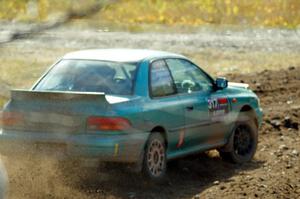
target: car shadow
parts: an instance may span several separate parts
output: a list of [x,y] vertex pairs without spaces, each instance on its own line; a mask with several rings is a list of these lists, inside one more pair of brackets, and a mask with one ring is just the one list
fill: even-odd
[[160,184],[156,184],[148,181],[138,174],[129,171],[125,168],[111,165],[105,168],[100,168],[95,172],[88,172],[79,178],[72,184],[73,188],[79,189],[80,192],[84,192],[89,197],[93,198],[98,196],[124,198],[190,198],[202,192],[208,188],[214,185],[216,181],[223,182],[231,181],[231,177],[247,170],[253,170],[261,167],[264,163],[263,161],[255,160],[243,165],[237,165],[225,162],[217,155],[213,155],[206,153],[202,153],[171,162],[168,165],[168,174],[165,182]]

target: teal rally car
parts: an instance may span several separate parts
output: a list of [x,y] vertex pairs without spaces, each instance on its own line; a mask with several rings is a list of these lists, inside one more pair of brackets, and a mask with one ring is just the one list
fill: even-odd
[[105,162],[123,162],[136,164],[145,175],[156,182],[162,180],[166,174],[167,161],[187,155],[212,149],[217,149],[223,159],[236,163],[243,163],[251,160],[255,153],[258,140],[258,130],[262,122],[262,110],[260,106],[258,97],[249,89],[247,84],[235,83],[228,82],[225,78],[213,78],[185,56],[161,51],[126,49],[101,49],[74,52],[67,54],[53,65],[37,82],[30,90],[11,90],[11,100],[4,106],[1,116],[0,144],[1,152],[5,153],[8,148],[5,144],[14,145],[14,151],[22,145],[45,147],[49,147],[62,152],[66,157],[95,159]]

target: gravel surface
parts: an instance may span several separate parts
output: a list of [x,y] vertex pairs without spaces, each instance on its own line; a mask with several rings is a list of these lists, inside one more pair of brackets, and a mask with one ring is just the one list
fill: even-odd
[[[95,29],[81,30],[73,27],[67,28],[63,27],[49,31],[47,31],[32,39],[15,43],[16,46],[23,48],[50,48],[59,48],[63,47],[68,48],[111,48],[115,47],[122,48],[148,48],[187,53],[192,53],[203,50],[207,48],[214,48],[222,50],[245,51],[249,50],[254,51],[291,52],[300,51],[300,29],[293,30],[273,29],[251,29],[231,31],[227,29],[215,31],[210,28],[203,28],[193,33],[149,33],[109,32],[105,29]],[[2,23],[0,26],[0,41],[6,40],[12,32],[27,30],[30,26],[22,24],[17,24],[13,25],[9,23]]]
[[259,136],[259,143],[256,155],[252,162],[242,165],[236,165],[223,162],[216,151],[212,151],[186,158],[170,163],[166,183],[158,185],[151,184],[140,176],[123,167],[116,165],[108,165],[95,168],[79,167],[75,164],[61,169],[57,160],[46,157],[36,157],[36,152],[28,153],[21,157],[3,157],[8,172],[10,184],[10,198],[213,198],[300,198],[300,192],[300,110],[300,67],[275,72],[266,70],[262,73],[257,73],[245,75],[237,74],[229,74],[229,80],[239,82],[249,82],[252,89],[259,95],[265,114],[264,121]]
[[[230,81],[249,83],[251,88],[259,95],[265,115],[263,125],[260,130],[258,150],[253,161],[244,165],[235,165],[223,162],[216,151],[200,154],[170,163],[166,184],[156,185],[145,181],[142,177],[131,172],[126,168],[115,165],[108,165],[97,168],[88,168],[75,165],[61,169],[62,165],[55,159],[47,157],[36,157],[37,151],[21,156],[3,156],[2,158],[7,168],[10,181],[9,198],[167,198],[300,198],[300,88],[300,67],[291,67],[281,70],[264,70],[260,72],[246,74],[234,73],[227,75]],[[146,33],[104,32],[100,30],[79,30],[71,28],[60,28],[39,35],[33,39],[22,40],[11,43],[0,48],[3,52],[8,48],[16,47],[27,56],[40,53],[45,48],[55,52],[62,48],[78,49],[87,48],[97,48],[120,47],[160,49],[184,53],[192,53],[208,49],[222,49],[228,51],[243,51],[291,53],[300,53],[300,40],[299,31],[291,30],[258,29],[239,31],[219,31],[203,30],[193,33]],[[0,40],[5,38],[12,29],[21,29],[29,27],[18,25],[14,26],[5,23],[0,25]],[[7,90],[9,85],[0,82],[1,90]]]

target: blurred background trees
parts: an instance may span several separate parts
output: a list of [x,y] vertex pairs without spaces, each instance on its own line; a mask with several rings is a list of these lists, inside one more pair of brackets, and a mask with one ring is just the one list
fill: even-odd
[[[183,1],[179,0],[121,0],[115,4],[107,5],[103,11],[89,19],[95,23],[100,19],[108,23],[121,24],[154,24],[183,25],[198,26],[204,24],[225,24],[258,26],[279,27],[296,28],[300,23],[300,0],[187,0]],[[79,9],[83,7],[92,5],[98,2],[97,0],[66,0],[62,1],[58,0],[0,0],[0,19],[5,20],[28,21],[45,21],[57,16],[71,9]]]

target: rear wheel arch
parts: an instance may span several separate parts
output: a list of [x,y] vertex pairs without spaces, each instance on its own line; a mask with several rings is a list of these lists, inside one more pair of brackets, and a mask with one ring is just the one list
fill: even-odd
[[153,127],[145,141],[143,148],[143,150],[141,152],[140,157],[136,165],[137,166],[135,170],[135,171],[139,172],[142,171],[142,170],[144,159],[145,152],[147,148],[147,144],[151,136],[151,135],[156,134],[156,133],[161,135],[163,138],[165,142],[165,146],[167,150],[168,145],[167,134],[165,128],[161,126],[156,126],[154,127]]
[[166,155],[167,146],[167,142],[166,131],[163,127],[159,126],[155,126],[151,131],[145,145],[141,167],[141,171],[143,172],[144,176],[151,180],[155,182],[160,183],[164,181],[164,176],[166,175],[167,153]]
[[[166,129],[164,127],[160,126],[158,126],[154,127],[151,131],[150,134],[157,133],[161,134],[163,137],[165,141],[166,149],[168,146],[168,142]],[[149,136],[150,138],[150,135]]]

